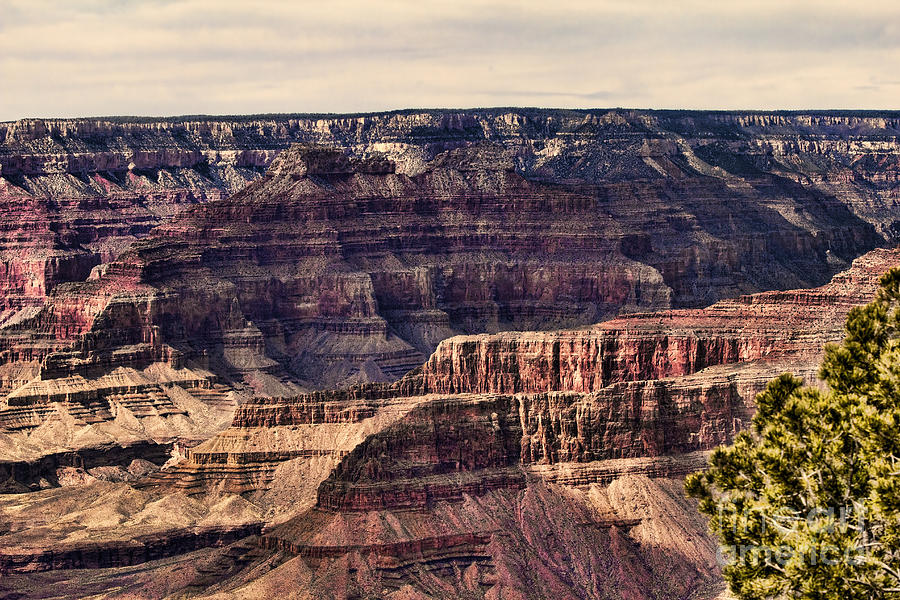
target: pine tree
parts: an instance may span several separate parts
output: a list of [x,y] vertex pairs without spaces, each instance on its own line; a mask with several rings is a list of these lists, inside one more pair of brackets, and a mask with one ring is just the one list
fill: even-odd
[[738,435],[731,446],[720,447],[711,454],[708,470],[687,477],[686,492],[699,500],[699,510],[710,518],[710,530],[718,537],[726,563],[722,572],[733,593],[740,599],[859,599],[900,598],[900,359],[900,267],[884,275],[874,301],[849,312],[844,342],[826,347],[820,374],[828,389],[805,388],[800,380],[786,373],[772,381],[757,398],[757,410],[750,429]]

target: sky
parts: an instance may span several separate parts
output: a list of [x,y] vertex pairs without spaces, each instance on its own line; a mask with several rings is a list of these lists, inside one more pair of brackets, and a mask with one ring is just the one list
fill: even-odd
[[75,116],[366,112],[406,108],[517,106],[585,108],[808,109],[900,109],[900,2],[881,0],[595,0],[492,1],[316,0],[0,0],[0,120]]

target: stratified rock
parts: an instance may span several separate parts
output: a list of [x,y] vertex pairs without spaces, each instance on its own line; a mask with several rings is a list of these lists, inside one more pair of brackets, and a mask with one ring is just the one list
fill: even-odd
[[870,302],[882,274],[900,263],[898,250],[876,250],[854,261],[852,268],[834,277],[831,282],[819,288],[761,293],[722,301],[704,309],[655,312],[627,315],[577,331],[508,333],[454,337],[442,343],[420,371],[422,393],[456,393],[460,392],[505,393],[556,391],[594,392],[620,382],[653,380],[691,375],[709,367],[755,361],[779,362],[801,369],[815,367],[826,343],[840,341],[846,315],[852,307]]
[[[813,380],[823,343],[840,340],[847,311],[871,299],[881,273],[900,262],[900,251],[877,250],[864,256],[822,288],[750,295],[703,309],[629,315],[583,330],[454,337],[442,343],[423,368],[392,384],[372,384],[282,398],[258,398],[240,405],[230,429],[189,451],[186,461],[143,481],[141,489],[186,492],[197,497],[224,489],[269,505],[294,501],[289,510],[276,510],[278,524],[262,533],[261,546],[272,551],[292,555],[315,576],[297,585],[312,595],[340,589],[339,596],[407,591],[448,598],[467,593],[486,598],[519,593],[526,597],[711,597],[719,592],[714,542],[706,536],[704,522],[681,491],[681,477],[703,465],[709,449],[729,441],[750,422],[754,396],[778,373],[789,370]],[[253,576],[224,585],[242,597],[266,597],[275,579]]]
[[[390,481],[412,467],[407,483],[430,472],[484,470],[468,460],[497,460],[497,468],[669,456],[706,450],[728,441],[750,421],[753,397],[776,375],[787,370],[813,378],[824,344],[840,340],[847,311],[871,299],[881,274],[900,260],[897,250],[877,250],[857,259],[851,268],[821,288],[757,294],[715,304],[709,308],[629,315],[582,330],[461,336],[444,341],[422,368],[391,384],[371,384],[286,398],[256,398],[240,405],[229,430],[189,451],[188,461],[163,478],[198,493],[215,482],[230,482],[236,492],[268,488],[277,465],[286,460],[352,452],[343,463],[368,465]],[[326,506],[346,506],[335,490],[355,485],[358,472],[341,466],[332,475]],[[439,459],[427,452],[436,450],[434,436],[442,427],[451,429],[442,439],[455,439],[476,454],[464,460],[460,447],[448,442],[452,459]],[[474,442],[482,436],[460,425],[470,419],[485,431],[485,448]],[[358,447],[361,436],[391,424],[396,423]],[[402,456],[406,467],[391,467],[387,456]],[[424,453],[423,467],[413,467],[412,456]]]
[[[1,237],[8,252],[0,257],[11,279],[0,283],[9,310],[33,303],[62,281],[82,280],[92,265],[110,261],[130,243],[186,205],[227,197],[261,176],[279,152],[297,142],[326,144],[358,158],[381,154],[397,164],[397,171],[414,176],[428,169],[428,162],[447,150],[485,141],[503,145],[507,154],[489,154],[461,169],[513,168],[527,177],[576,187],[600,200],[603,209],[631,235],[624,244],[627,252],[661,272],[679,304],[697,306],[740,293],[817,284],[863,250],[852,247],[872,242],[853,217],[872,224],[883,238],[892,242],[900,234],[894,209],[899,178],[897,114],[887,113],[743,113],[671,111],[585,111],[489,109],[465,111],[409,111],[353,116],[206,117],[181,119],[125,119],[27,120],[0,124],[0,200],[9,206]],[[771,270],[771,263],[795,262],[798,250],[813,269]],[[759,221],[779,221],[782,232],[755,228]],[[450,154],[438,162],[449,169],[459,166]],[[768,235],[745,236],[746,227]]]
[[[245,597],[278,595],[286,571],[309,596],[554,597],[704,597],[716,592],[715,547],[681,489],[680,476],[702,464],[709,449],[732,438],[753,415],[752,399],[771,377],[787,369],[812,378],[823,343],[840,339],[847,310],[870,299],[879,274],[897,263],[897,251],[873,251],[823,288],[746,295],[701,309],[685,308],[760,290],[819,285],[860,253],[894,238],[898,122],[892,117],[837,114],[808,115],[531,111],[474,111],[457,114],[426,112],[343,118],[227,122],[25,122],[1,129],[0,165],[13,216],[3,228],[6,302],[0,320],[0,444],[10,474],[1,488],[10,492],[80,483],[1,499],[0,559],[7,571],[127,565],[230,540],[269,524],[244,566],[216,589]],[[270,134],[272,152],[247,171],[242,192],[173,214],[175,195],[147,203],[159,185],[215,187],[222,147],[261,143]],[[121,441],[171,443],[174,457],[163,470],[127,468],[132,456],[88,466],[51,460]],[[94,181],[106,165],[110,180],[136,183],[120,210],[103,234],[85,234],[97,221],[72,217],[91,202],[109,202],[112,186],[74,195],[76,170]],[[20,501],[41,517],[36,529],[22,519]],[[232,413],[232,427],[198,445]],[[332,146],[296,145],[274,156],[296,138]],[[304,394],[301,386],[348,388]],[[104,490],[108,503],[77,490]]]
[[[0,200],[9,207],[0,234],[0,392],[8,394],[29,384],[81,376],[88,382],[119,367],[143,372],[152,365],[192,371],[191,396],[215,403],[225,394],[291,395],[305,388],[394,380],[423,361],[443,339],[458,333],[559,329],[592,324],[628,311],[703,305],[716,299],[764,289],[814,286],[866,250],[893,238],[892,198],[896,195],[896,119],[882,115],[795,115],[487,110],[466,112],[429,111],[328,118],[25,121],[0,126]],[[9,405],[0,420],[25,430],[46,420],[51,394],[29,389],[34,402]],[[104,420],[114,413],[100,400],[92,418]],[[330,144],[330,148],[302,144],[276,155],[296,140]],[[222,197],[252,180],[256,182],[227,200]],[[144,395],[157,394],[153,377]]]
[[[591,199],[521,178],[506,164],[494,165],[498,147],[478,146],[453,151],[424,173],[415,177],[393,174],[393,164],[378,158],[358,161],[333,150],[299,146],[282,153],[265,178],[230,199],[199,206],[154,231],[149,240],[138,243],[88,281],[59,286],[45,306],[14,321],[0,335],[0,346],[11,362],[40,361],[40,381],[79,375],[90,378],[116,367],[141,368],[160,362],[177,369],[192,363],[212,370],[225,380],[243,381],[261,394],[292,392],[288,378],[317,386],[374,378],[393,380],[420,364],[440,340],[457,331],[482,331],[514,326],[545,327],[594,322],[627,307],[648,309],[670,305],[670,291],[653,269],[624,257],[617,248],[614,225],[597,213]],[[265,384],[266,375],[281,387]]]
[[[650,310],[669,306],[674,299],[666,278],[674,277],[628,257],[641,249],[657,252],[647,240],[623,231],[598,195],[529,181],[516,174],[505,150],[496,145],[476,144],[439,155],[419,176],[399,175],[385,158],[352,159],[334,150],[297,145],[274,162],[267,176],[230,199],[194,207],[160,228],[82,284],[61,285],[45,307],[11,321],[4,345],[13,361],[41,361],[44,379],[158,361],[200,360],[226,379],[243,379],[264,395],[270,387],[258,373],[318,386],[375,378],[394,379],[421,362],[440,340],[455,332],[550,328],[595,323],[626,309]],[[783,271],[788,281],[830,268],[826,262],[815,268],[817,252],[850,257],[874,241],[869,228],[861,223],[838,245],[795,225],[765,218],[750,202],[732,210],[758,212],[738,215],[745,235],[777,242],[783,253],[764,241],[760,251],[779,259],[767,272]],[[845,229],[847,220],[833,211],[825,217]],[[720,268],[730,260],[717,253],[714,261]],[[813,252],[809,244],[827,243]],[[671,238],[676,247],[687,241]]]

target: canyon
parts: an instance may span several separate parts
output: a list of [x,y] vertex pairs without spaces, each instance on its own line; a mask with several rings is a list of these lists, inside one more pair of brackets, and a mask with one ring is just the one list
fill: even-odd
[[[895,240],[899,230],[893,210],[898,179],[897,142],[900,120],[893,113],[730,113],[675,111],[574,111],[527,109],[489,109],[466,111],[407,111],[362,115],[79,119],[75,120],[32,119],[0,124],[0,198],[8,208],[4,239],[6,273],[3,290],[9,310],[36,303],[61,282],[84,279],[94,265],[111,260],[133,241],[186,206],[227,197],[261,177],[280,151],[297,142],[339,148],[355,159],[379,155],[395,163],[398,174],[421,175],[442,152],[479,143],[494,143],[509,151],[502,163],[526,178],[580,191],[586,201],[621,226],[623,251],[635,260],[655,267],[674,291],[676,306],[700,306],[745,292],[820,284],[860,252],[862,245]],[[491,155],[484,156],[480,167],[501,168]],[[771,273],[760,264],[786,262]]]
[[716,597],[721,591],[715,546],[681,487],[682,476],[703,466],[709,451],[748,426],[755,396],[772,377],[789,370],[813,382],[824,343],[840,341],[847,311],[870,300],[881,274],[898,263],[896,204],[900,187],[900,117],[887,113],[731,113],[495,109],[466,111],[406,111],[371,115],[153,119],[28,120],[0,125],[0,200],[4,205],[0,327],[0,592],[44,598],[47,584],[65,582],[81,593],[162,597],[166,595],[435,598]]
[[[714,543],[705,535],[705,524],[681,490],[683,475],[703,466],[708,451],[748,425],[754,397],[776,375],[787,370],[813,380],[824,343],[841,340],[846,312],[871,298],[882,273],[898,263],[900,250],[875,250],[854,261],[852,267],[818,288],[760,293],[723,301],[704,309],[678,309],[626,315],[586,328],[545,332],[507,332],[451,337],[420,367],[393,383],[363,383],[340,389],[247,400],[238,407],[230,426],[162,470],[149,470],[137,480],[89,482],[92,498],[73,485],[0,498],[0,514],[12,525],[0,538],[0,565],[6,570],[0,589],[39,589],[41,582],[63,577],[86,590],[123,576],[128,594],[156,588],[161,596],[190,590],[219,598],[270,597],[286,590],[315,597],[474,598],[587,597],[714,597],[721,592]],[[163,540],[176,540],[181,550],[166,549]],[[178,575],[164,584],[158,580],[170,572]]]

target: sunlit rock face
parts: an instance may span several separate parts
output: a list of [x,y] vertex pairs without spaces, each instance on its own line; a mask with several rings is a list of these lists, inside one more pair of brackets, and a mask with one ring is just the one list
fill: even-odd
[[[345,488],[357,476],[369,481],[409,480],[442,472],[467,472],[526,465],[581,463],[610,459],[673,456],[706,450],[726,442],[746,426],[753,411],[753,398],[773,376],[788,370],[813,379],[824,345],[841,339],[846,313],[871,299],[882,273],[900,262],[898,250],[876,250],[856,260],[851,268],[819,288],[755,294],[718,303],[705,309],[671,310],[623,316],[589,328],[548,332],[507,332],[493,335],[457,336],[442,342],[424,365],[392,384],[371,384],[278,398],[257,398],[241,404],[229,429],[189,453],[194,464],[241,464],[240,454],[252,449],[255,463],[283,461],[275,431],[321,426],[352,431],[385,427],[382,432],[358,445],[331,477],[333,490]],[[284,449],[348,452],[352,447],[292,446],[309,437],[285,435]],[[342,506],[324,486],[318,499],[328,505]],[[394,455],[406,466],[382,467]]]
[[[5,199],[29,220],[12,219],[6,269],[5,320],[24,321],[62,282],[91,278],[103,287],[144,284],[171,289],[173,279],[222,271],[215,285],[195,294],[219,305],[212,315],[188,315],[182,323],[173,293],[157,299],[152,310],[168,311],[158,339],[197,338],[198,327],[226,364],[247,371],[276,362],[294,379],[313,386],[398,377],[451,334],[568,327],[602,321],[622,311],[701,305],[743,293],[820,284],[860,253],[892,239],[896,164],[895,121],[875,115],[747,115],[720,113],[513,111],[409,112],[327,119],[304,118],[117,121],[26,121],[3,125],[0,152]],[[81,335],[89,320],[79,308],[59,308],[53,338]],[[279,151],[298,139],[331,145],[332,151],[299,146],[272,162]],[[252,180],[257,183],[227,200],[220,198]],[[66,288],[61,295],[84,296],[83,288]],[[265,350],[257,365],[252,348]],[[124,252],[139,237],[147,240]]]
[[[469,113],[396,113],[355,118],[108,121],[28,121],[0,126],[1,196],[8,206],[0,278],[0,392],[6,395],[0,418],[4,431],[34,438],[28,457],[125,439],[204,439],[223,426],[242,399],[397,378],[421,364],[448,336],[510,330],[549,330],[592,325],[629,312],[698,305],[747,292],[816,285],[864,251],[890,239],[894,121],[873,117],[783,115],[766,120],[722,114],[526,111],[476,111]],[[638,378],[671,374],[759,350],[760,340],[689,339],[672,332],[663,350],[658,343],[612,332],[574,344],[558,343],[563,360],[576,361],[600,345],[611,358],[568,375],[587,389],[625,371]],[[462,384],[481,391],[515,376],[493,366],[489,377],[460,365],[452,378],[434,370],[434,390],[453,391]],[[48,419],[67,432],[32,436]],[[554,341],[542,341],[528,352],[553,352]],[[142,425],[127,434],[121,423],[127,415]],[[298,138],[330,146],[302,144],[282,150]]]
[[[370,384],[280,398],[258,398],[241,404],[229,429],[189,451],[185,460],[140,482],[145,493],[185,493],[197,498],[222,489],[277,508],[272,525],[243,552],[251,567],[241,567],[222,588],[236,597],[267,597],[287,578],[305,594],[350,597],[374,592],[399,597],[517,597],[712,598],[721,591],[714,546],[692,503],[681,493],[683,475],[702,466],[709,449],[726,442],[750,423],[754,397],[771,378],[787,369],[813,380],[823,344],[840,339],[847,311],[871,299],[882,272],[900,263],[898,250],[878,250],[865,255],[823,287],[750,295],[697,310],[671,310],[624,316],[587,329],[453,337],[443,342],[423,366],[393,384]],[[266,560],[278,565],[271,576],[257,575]]]
[[290,589],[311,597],[474,598],[713,597],[721,588],[712,541],[681,488],[681,476],[703,464],[707,451],[748,426],[755,396],[772,376],[787,370],[813,378],[823,343],[840,340],[846,312],[872,297],[879,274],[898,263],[896,251],[870,249],[896,240],[897,121],[877,115],[491,110],[459,112],[408,112],[354,117],[180,120],[36,121],[0,125],[0,199],[8,208],[0,232],[0,493],[0,593],[42,589],[60,573],[82,597],[110,588],[151,597],[182,593],[268,598]]

